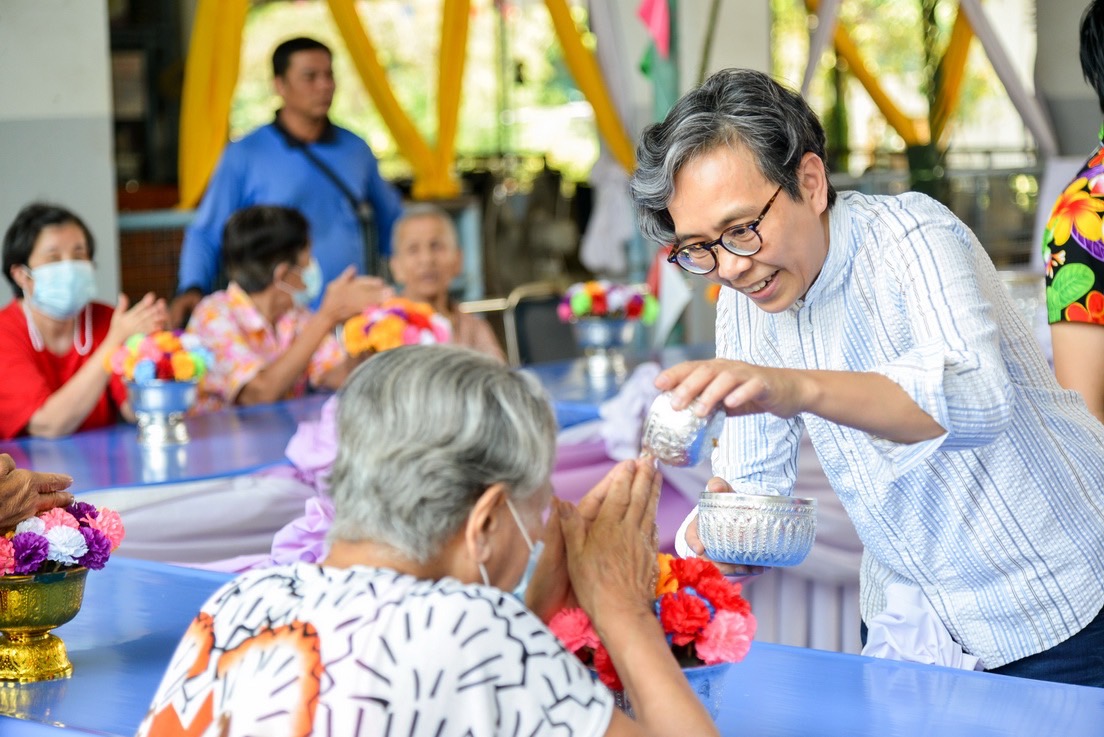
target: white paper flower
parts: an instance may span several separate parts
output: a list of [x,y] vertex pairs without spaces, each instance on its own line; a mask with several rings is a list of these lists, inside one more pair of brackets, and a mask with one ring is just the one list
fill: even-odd
[[79,531],[68,527],[56,526],[44,534],[49,544],[47,559],[65,565],[75,564],[79,558],[83,557],[88,551],[87,543],[84,537]]
[[45,535],[45,522],[41,519],[37,517],[31,517],[19,523],[16,528],[16,534],[27,532],[31,532],[42,535]]

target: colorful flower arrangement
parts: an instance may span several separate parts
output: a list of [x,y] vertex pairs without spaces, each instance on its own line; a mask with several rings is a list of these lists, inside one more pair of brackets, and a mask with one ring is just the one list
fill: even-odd
[[[747,655],[756,630],[756,621],[749,604],[741,595],[741,585],[728,581],[712,561],[699,558],[680,559],[661,553],[658,557],[659,571],[655,592],[654,610],[677,660],[683,667],[740,661]],[[597,673],[599,679],[612,690],[621,691],[623,687],[609,654],[599,638],[589,618],[581,608],[561,609],[548,625],[569,651]]]
[[119,514],[113,510],[74,500],[69,506],[55,508],[20,522],[13,531],[0,536],[0,576],[50,573],[76,567],[83,567],[94,570],[102,569],[110,556],[123,540],[125,531]]
[[435,312],[430,305],[399,297],[394,297],[346,321],[343,331],[343,340],[347,353],[353,357],[365,353],[377,353],[403,345],[445,343],[450,342],[452,337],[451,325],[446,317]]
[[142,385],[148,384],[156,380],[171,381],[198,381],[203,377],[213,360],[213,354],[201,345],[197,336],[179,331],[162,330],[146,334],[134,334],[108,358],[108,370],[122,377],[125,381]]
[[573,322],[583,318],[596,317],[631,320],[638,320],[647,325],[653,324],[658,315],[659,305],[655,297],[643,287],[618,284],[603,280],[592,280],[571,285],[565,292],[563,298],[558,306],[558,316],[562,322]]

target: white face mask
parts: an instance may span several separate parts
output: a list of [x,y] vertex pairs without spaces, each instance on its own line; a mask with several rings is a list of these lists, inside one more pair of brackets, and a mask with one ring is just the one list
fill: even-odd
[[34,283],[29,301],[32,308],[52,318],[60,320],[71,318],[82,310],[92,299],[95,294],[95,275],[91,260],[64,260],[48,263],[27,271]]
[[[534,544],[531,540],[521,519],[515,508],[507,497],[506,504],[518,527],[529,550],[529,555],[526,567],[519,582],[512,591],[513,596],[524,603],[527,589],[544,548],[544,540],[539,540]],[[479,562],[479,569],[485,585],[491,585],[484,565]]]
[[300,269],[300,274],[304,284],[304,288],[299,290],[293,289],[288,285],[277,281],[277,287],[291,295],[296,306],[307,308],[321,294],[323,283],[322,271],[317,261],[312,256],[309,265]]

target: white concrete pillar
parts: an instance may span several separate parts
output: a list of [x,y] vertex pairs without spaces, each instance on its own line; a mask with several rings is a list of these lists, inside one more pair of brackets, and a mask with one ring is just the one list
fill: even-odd
[[1096,143],[1102,116],[1095,93],[1083,78],[1079,58],[1080,17],[1089,0],[1035,0],[1038,44],[1035,68],[1035,84],[1040,97],[1044,102],[1054,123],[1061,155],[1087,157]]
[[[0,134],[0,228],[6,229],[22,205],[38,200],[53,202],[75,211],[86,223],[96,239],[98,299],[113,304],[120,288],[113,153],[113,133],[107,0],[5,0],[0,3]],[[12,294],[5,279],[0,284],[0,305],[6,304]]]

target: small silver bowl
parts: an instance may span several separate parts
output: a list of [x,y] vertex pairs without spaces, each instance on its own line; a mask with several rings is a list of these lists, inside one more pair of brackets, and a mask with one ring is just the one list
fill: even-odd
[[184,418],[189,409],[195,404],[197,397],[197,381],[176,381],[156,380],[142,384],[127,383],[128,396],[137,420],[138,432],[138,442],[143,445],[156,446],[180,444],[190,442]]
[[781,496],[704,491],[699,500],[698,534],[708,558],[718,562],[746,565],[776,567],[794,566],[802,562],[811,550],[815,538],[816,520],[816,500]]
[[681,467],[697,465],[710,457],[723,429],[724,414],[717,409],[705,417],[698,417],[690,407],[680,410],[674,410],[671,405],[673,397],[669,392],[664,392],[654,400],[646,419],[642,436],[642,451],[650,454],[667,465]]

